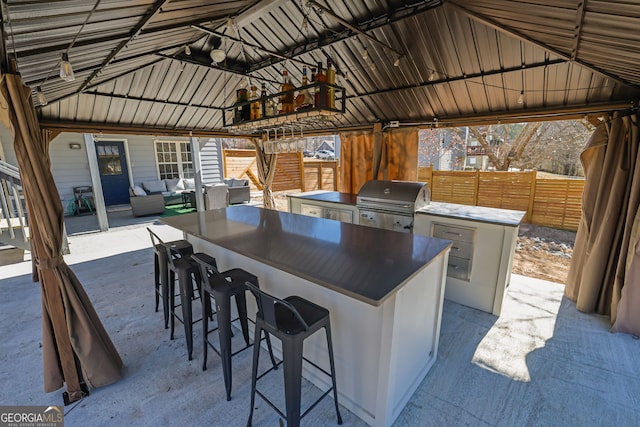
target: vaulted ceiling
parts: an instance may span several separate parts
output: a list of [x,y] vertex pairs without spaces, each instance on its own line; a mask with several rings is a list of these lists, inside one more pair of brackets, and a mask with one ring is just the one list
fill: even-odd
[[[195,0],[74,0],[52,1],[2,0],[3,64],[14,60],[25,83],[32,88],[39,119],[47,127],[168,132],[224,133],[223,110],[233,105],[238,87],[265,82],[270,93],[278,92],[281,69],[288,69],[295,83],[300,81],[302,64],[313,64],[331,58],[338,68],[338,84],[346,88],[346,114],[313,123],[313,128],[345,128],[392,121],[430,125],[443,125],[469,122],[530,119],[591,113],[637,107],[640,96],[640,0],[426,0],[366,0],[358,1],[314,0],[213,1]],[[58,76],[62,52],[67,52],[75,72],[75,81],[64,81]],[[226,51],[226,60],[213,64],[209,54],[215,48]],[[35,92],[40,86],[49,103],[40,106]]]

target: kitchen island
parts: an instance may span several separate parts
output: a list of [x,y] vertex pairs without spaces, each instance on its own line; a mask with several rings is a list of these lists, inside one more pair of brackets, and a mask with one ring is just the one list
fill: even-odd
[[[298,294],[330,310],[339,397],[339,402],[372,426],[390,426],[436,360],[442,311],[446,268],[450,244],[447,240],[400,233],[300,215],[246,206],[233,207],[164,218],[163,222],[184,232],[196,251],[204,251],[215,257],[221,269],[243,268],[257,276],[261,287],[278,297]],[[328,370],[326,342],[322,334],[317,334],[305,342],[304,356]],[[310,366],[304,365],[304,376],[324,390],[329,386],[328,379]]]

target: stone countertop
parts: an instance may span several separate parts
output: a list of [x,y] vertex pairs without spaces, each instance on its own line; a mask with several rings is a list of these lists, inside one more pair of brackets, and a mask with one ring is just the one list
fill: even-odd
[[325,202],[336,203],[355,206],[357,201],[357,195],[349,193],[343,193],[332,191],[317,190],[315,191],[287,195],[290,197],[293,197],[302,199],[306,199]]
[[380,305],[418,271],[451,246],[451,241],[367,227],[273,210],[240,205],[227,208],[181,215],[161,219],[162,222],[201,239],[261,262],[374,306]]
[[502,209],[478,206],[474,206],[437,202],[432,201],[429,205],[417,211],[417,214],[426,214],[457,219],[468,220],[500,225],[518,227],[527,212],[522,211]]

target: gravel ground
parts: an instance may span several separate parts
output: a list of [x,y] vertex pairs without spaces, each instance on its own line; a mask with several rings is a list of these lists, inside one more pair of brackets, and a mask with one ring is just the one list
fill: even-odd
[[561,284],[565,284],[571,260],[576,233],[575,232],[526,224],[522,224],[520,228],[512,271],[514,273],[550,281]]

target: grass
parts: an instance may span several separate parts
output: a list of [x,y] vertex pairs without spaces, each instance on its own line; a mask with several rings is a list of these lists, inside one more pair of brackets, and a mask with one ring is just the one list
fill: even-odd
[[179,215],[187,213],[195,212],[197,210],[194,208],[189,208],[191,207],[186,208],[181,204],[175,204],[177,205],[173,205],[165,206],[165,210],[161,216],[159,217],[167,217]]

